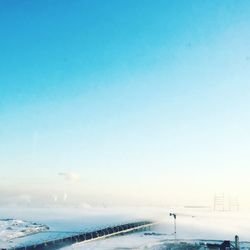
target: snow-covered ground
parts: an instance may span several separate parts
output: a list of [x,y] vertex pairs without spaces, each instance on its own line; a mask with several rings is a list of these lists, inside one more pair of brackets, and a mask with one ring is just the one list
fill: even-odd
[[[200,239],[194,240],[187,240],[189,239],[175,241],[174,239],[170,239],[164,235],[158,235],[151,232],[140,232],[131,234],[108,238],[103,240],[99,240],[90,242],[73,244],[73,245],[66,247],[60,249],[63,250],[116,250],[120,249],[127,250],[172,250],[191,250],[189,249],[196,250],[209,250],[209,244],[216,244],[220,245],[223,241],[219,241],[199,240]],[[245,243],[241,243],[241,250],[250,250],[250,243],[243,242]]]
[[36,223],[34,222],[25,221],[17,219],[0,219],[0,240],[3,241],[7,241],[15,238],[22,237],[44,231],[49,230],[49,227],[45,225]]
[[[83,232],[92,231],[112,225],[122,224],[139,220],[149,219],[161,222],[157,226],[150,231],[131,234],[104,239],[86,243],[79,243],[66,248],[79,250],[90,249],[147,249],[159,249],[170,240],[174,240],[174,218],[168,214],[171,212],[177,213],[177,238],[185,240],[195,239],[204,241],[215,240],[229,240],[233,241],[235,235],[239,235],[241,241],[250,241],[250,212],[213,212],[208,210],[157,208],[83,208],[58,208],[57,207],[40,209],[34,208],[0,208],[0,215],[2,219],[11,218],[16,218],[13,220],[1,220],[0,235],[0,243],[10,246],[17,244],[23,244],[42,241],[45,239],[54,239],[66,234],[71,234],[75,232]],[[50,229],[48,231],[34,234],[40,230],[47,230],[47,225]],[[8,232],[11,223],[13,223],[11,232]],[[21,237],[25,234],[29,236]],[[250,249],[247,247],[243,249]]]
[[68,250],[72,249],[77,250],[103,250],[124,249],[146,249],[144,248],[150,249],[157,246],[162,243],[166,236],[147,235],[148,232],[139,232],[135,233],[126,235],[107,238],[102,240],[98,240],[90,242],[73,244],[73,245],[66,247],[62,248],[62,250]]
[[0,247],[2,248],[7,245],[15,239],[23,237],[30,235],[36,234],[40,232],[48,231],[49,227],[43,224],[41,224],[34,222],[26,221],[19,219],[0,219]]

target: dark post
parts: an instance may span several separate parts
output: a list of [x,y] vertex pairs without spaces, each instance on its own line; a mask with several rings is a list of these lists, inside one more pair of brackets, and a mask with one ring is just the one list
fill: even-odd
[[240,250],[239,237],[237,234],[235,237],[235,248],[236,250]]
[[175,241],[176,243],[176,237],[177,239],[176,234],[177,236],[176,227],[176,214],[174,213],[170,213],[169,215],[174,217],[174,231]]

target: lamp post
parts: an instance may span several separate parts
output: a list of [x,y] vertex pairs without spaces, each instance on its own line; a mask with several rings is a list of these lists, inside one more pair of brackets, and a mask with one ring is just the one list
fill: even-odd
[[170,213],[169,215],[174,217],[174,231],[175,243],[176,241],[176,234],[177,236],[176,229],[176,217],[177,217],[175,213]]

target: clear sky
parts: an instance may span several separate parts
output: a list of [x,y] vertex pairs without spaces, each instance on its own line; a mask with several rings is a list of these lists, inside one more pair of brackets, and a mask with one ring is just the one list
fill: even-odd
[[209,200],[216,191],[236,195],[248,202],[250,147],[250,4],[249,0],[194,0],[190,1],[146,0],[89,0],[61,1],[1,0],[0,8],[0,190],[3,200],[27,197],[32,200],[37,194],[52,197],[66,193],[82,202],[131,202],[155,204]]

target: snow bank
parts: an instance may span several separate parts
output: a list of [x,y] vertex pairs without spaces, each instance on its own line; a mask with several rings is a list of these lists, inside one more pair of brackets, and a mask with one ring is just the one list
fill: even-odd
[[0,219],[0,241],[7,241],[15,238],[22,237],[32,234],[48,230],[50,228],[49,227],[45,225],[27,221],[16,219]]

